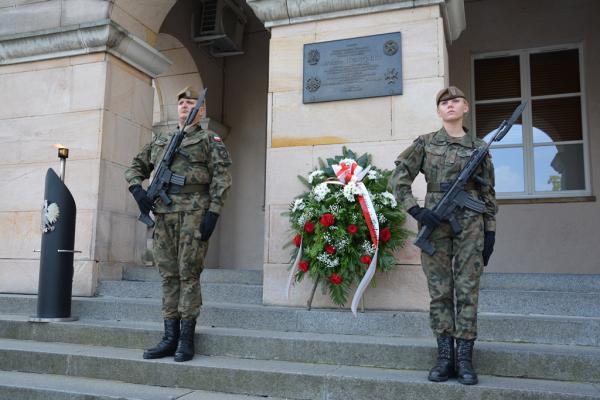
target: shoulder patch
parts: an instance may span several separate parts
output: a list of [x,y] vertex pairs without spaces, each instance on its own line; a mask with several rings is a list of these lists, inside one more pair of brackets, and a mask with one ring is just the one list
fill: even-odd
[[218,142],[222,142],[222,140],[219,136],[215,135],[213,137],[213,141]]

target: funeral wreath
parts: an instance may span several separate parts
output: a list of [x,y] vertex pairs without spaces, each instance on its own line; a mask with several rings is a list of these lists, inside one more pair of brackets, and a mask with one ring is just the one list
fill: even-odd
[[351,303],[353,312],[376,271],[387,272],[395,266],[394,252],[403,246],[409,234],[403,227],[405,215],[398,205],[392,193],[386,190],[391,171],[378,169],[371,164],[371,156],[365,153],[359,157],[352,151],[344,147],[342,154],[324,161],[319,158],[319,168],[313,171],[306,177],[298,176],[308,190],[292,201],[288,215],[294,232],[291,243],[295,248],[292,257],[292,266],[288,282],[288,293],[293,282],[300,282],[308,276],[315,284],[308,305],[309,309],[316,288],[320,282],[324,293],[328,292],[334,304],[341,306],[346,305],[352,285],[358,284]]

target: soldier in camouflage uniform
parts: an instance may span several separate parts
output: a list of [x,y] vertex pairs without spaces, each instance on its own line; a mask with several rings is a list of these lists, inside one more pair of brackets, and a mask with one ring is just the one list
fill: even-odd
[[[486,157],[478,173],[485,183],[468,182],[465,189],[475,198],[481,199],[487,205],[483,215],[467,209],[457,211],[457,218],[463,230],[455,235],[448,221],[443,221],[430,209],[443,197],[444,191],[464,167],[474,149],[486,145],[483,141],[468,134],[463,126],[463,118],[469,107],[463,92],[452,86],[440,91],[436,97],[438,115],[442,118],[443,126],[439,131],[420,136],[395,160],[396,168],[390,182],[390,186],[398,200],[419,223],[419,227],[426,225],[433,229],[430,240],[435,250],[434,254],[421,253],[422,267],[427,278],[430,296],[430,322],[438,344],[438,361],[429,374],[429,381],[445,381],[457,372],[459,382],[466,384],[476,384],[478,380],[472,365],[473,344],[477,336],[477,312],[480,276],[492,253],[495,240],[495,215],[497,210],[494,186],[494,171],[490,156]],[[419,172],[423,173],[427,182],[427,191],[424,208],[419,206],[411,190],[411,184]],[[454,361],[454,337],[457,343],[457,362]],[[456,299],[456,311],[454,305]]]
[[[143,357],[147,359],[159,358],[175,355],[175,361],[186,361],[192,359],[194,354],[194,334],[196,321],[202,304],[199,280],[208,246],[208,241],[215,227],[228,190],[231,185],[231,176],[227,169],[231,164],[230,156],[221,138],[214,132],[202,129],[199,122],[206,114],[205,105],[201,105],[195,120],[188,126],[178,154],[170,167],[173,173],[185,176],[185,185],[181,188],[171,188],[168,195],[173,201],[168,206],[160,199],[153,205],[141,184],[159,164],[174,132],[156,137],[134,158],[130,167],[125,173],[129,188],[142,212],[147,213],[152,210],[155,217],[153,248],[154,263],[158,268],[162,281],[163,298],[162,304],[165,332],[163,339],[156,347],[146,350]],[[198,92],[188,86],[177,95],[179,123],[180,127],[198,99]]]

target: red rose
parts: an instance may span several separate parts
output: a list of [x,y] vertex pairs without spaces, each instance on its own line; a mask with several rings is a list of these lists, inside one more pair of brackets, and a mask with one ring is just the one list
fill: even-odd
[[372,259],[371,256],[367,255],[364,255],[360,257],[360,261],[365,264],[368,265],[370,264]]
[[302,235],[298,234],[293,238],[293,242],[296,247],[299,247],[301,243],[301,236]]
[[306,272],[308,271],[309,267],[309,262],[305,260],[303,260],[299,262],[298,267],[301,271]]
[[388,242],[391,238],[391,231],[387,227],[383,229],[382,229],[380,233],[380,237],[381,241],[386,242]]
[[335,285],[339,285],[341,284],[343,280],[341,276],[335,273],[333,273],[329,278],[330,282]]
[[332,247],[334,246],[328,244],[328,245],[325,246],[325,251],[329,254],[331,255],[335,253],[336,251],[335,247]]
[[313,233],[315,228],[313,223],[311,221],[307,221],[304,226],[305,233],[306,232],[310,234]]
[[352,235],[357,233],[358,232],[358,228],[357,225],[353,224],[351,224],[347,226],[347,232],[351,234]]
[[320,222],[324,227],[328,227],[334,224],[334,218],[332,214],[330,213],[327,213],[323,214],[320,220]]

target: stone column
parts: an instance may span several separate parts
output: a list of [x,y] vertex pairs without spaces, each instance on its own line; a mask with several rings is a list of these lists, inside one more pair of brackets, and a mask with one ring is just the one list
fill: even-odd
[[[348,2],[314,1],[308,6],[298,1],[270,1],[258,0],[247,2],[271,30],[268,105],[268,116],[265,261],[264,268],[264,304],[291,305],[305,305],[313,284],[307,279],[293,289],[289,300],[284,297],[291,251],[282,247],[293,237],[287,217],[281,215],[293,198],[303,192],[304,188],[296,176],[306,174],[316,167],[318,158],[323,159],[340,154],[343,144],[359,154],[367,152],[373,155],[373,163],[380,168],[393,169],[395,157],[419,135],[439,129],[440,122],[436,116],[435,94],[448,83],[446,34],[448,30],[447,5],[442,1],[364,1]],[[403,95],[307,104],[302,103],[303,71],[303,44],[351,38],[400,31],[402,35]],[[425,278],[421,270],[419,252],[410,242],[397,256],[398,268],[386,275],[376,275],[377,289],[368,289],[364,298],[366,308],[385,309],[428,309],[428,294]],[[329,298],[317,291],[313,306],[332,306]],[[424,198],[424,180],[419,178],[413,187],[417,197]],[[416,230],[413,220],[408,227]]]
[[[45,30],[42,12],[49,18],[55,15],[45,8],[62,6],[56,2],[45,2],[29,16],[40,19],[40,25],[28,27],[30,31],[20,31],[15,24],[12,35],[0,31],[0,170],[0,292],[33,293],[37,291],[39,256],[32,251],[40,246],[40,211],[43,199],[44,176],[48,167],[59,168],[53,143],[60,143],[71,149],[66,169],[66,182],[78,206],[75,249],[82,252],[75,257],[74,295],[93,296],[98,276],[120,277],[122,264],[141,258],[135,253],[146,246],[133,243],[145,237],[145,227],[136,221],[137,208],[126,189],[123,172],[133,156],[151,137],[153,97],[152,78],[168,67],[169,61],[152,47],[109,19],[103,19],[81,23],[80,19],[64,23],[63,19],[81,17],[85,7],[103,6],[109,2],[84,2],[61,13],[62,22]],[[0,8],[0,23],[25,17],[18,13],[8,19],[6,10]],[[90,18],[106,15],[104,10],[98,10],[98,14],[86,14]]]

